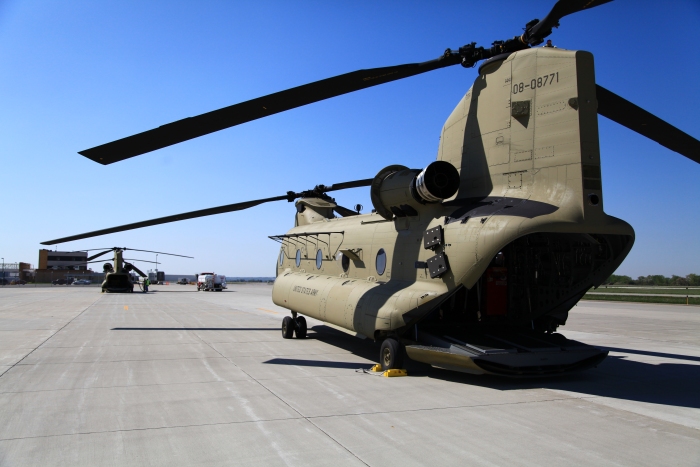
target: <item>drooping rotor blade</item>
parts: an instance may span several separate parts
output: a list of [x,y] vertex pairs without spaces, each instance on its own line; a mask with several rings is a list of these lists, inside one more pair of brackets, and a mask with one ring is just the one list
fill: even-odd
[[[297,193],[290,191],[286,195],[237,203],[158,218],[95,231],[71,236],[43,242],[41,244],[46,245],[50,245],[119,232],[189,219],[242,210],[250,208],[268,202],[286,200],[290,202],[297,198],[303,197],[322,196],[325,192],[330,191],[367,186],[371,184],[372,179],[365,179],[356,181],[335,184],[328,187],[323,185],[319,185],[312,190],[305,191]],[[124,248],[124,250],[143,251],[147,250],[140,250]]]
[[599,85],[596,86],[599,114],[624,126],[658,143],[663,146],[684,156],[700,164],[700,141],[636,105]]
[[104,251],[101,251],[103,252],[91,256],[87,258],[87,262],[89,262],[103,255],[112,251],[113,251],[112,249],[108,249]]
[[124,258],[125,261],[134,261],[151,263],[155,264],[159,264],[162,262],[148,261],[150,260],[132,259]]
[[460,56],[447,55],[431,61],[372,69],[360,70],[299,86],[196,116],[183,119],[134,135],[79,152],[82,155],[96,162],[106,165],[178,143],[247,122],[305,105],[359,90],[420,74],[440,68],[460,63]]
[[138,273],[141,277],[146,277],[148,276],[144,273],[134,265],[130,263],[128,263],[134,271]]
[[246,209],[264,203],[272,201],[287,200],[287,195],[239,203],[183,213],[135,223],[104,229],[86,233],[43,242],[41,244],[46,245],[50,245],[103,235],[145,227],[200,217]]
[[544,19],[537,23],[525,33],[524,38],[529,45],[536,45],[542,42],[544,38],[550,35],[553,27],[559,27],[559,20],[565,16],[580,11],[596,7],[612,1],[613,0],[559,0],[553,7]]
[[[123,248],[123,250],[146,252],[161,254],[166,255],[175,256],[193,259],[193,257],[183,255],[160,252],[145,250],[136,249],[130,248]],[[134,260],[137,261],[143,261],[141,260]]]

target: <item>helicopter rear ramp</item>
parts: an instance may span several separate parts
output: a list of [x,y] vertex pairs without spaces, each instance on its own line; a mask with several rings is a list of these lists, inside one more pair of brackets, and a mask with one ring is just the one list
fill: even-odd
[[423,332],[418,333],[418,344],[406,346],[406,353],[411,359],[440,368],[474,374],[493,374],[509,377],[527,377],[546,376],[574,372],[596,366],[608,355],[607,351],[566,338],[560,334],[529,333],[521,330],[491,332],[487,331],[456,337],[446,335],[438,336]]

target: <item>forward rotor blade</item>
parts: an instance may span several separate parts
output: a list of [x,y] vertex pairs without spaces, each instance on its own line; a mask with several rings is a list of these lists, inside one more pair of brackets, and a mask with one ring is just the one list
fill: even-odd
[[95,231],[43,242],[41,244],[46,245],[50,245],[103,235],[145,227],[200,217],[247,209],[267,202],[285,200],[289,197],[285,196],[276,197],[238,203],[217,207],[200,210],[139,222],[124,225]]
[[329,187],[327,187],[323,190],[326,192],[342,190],[346,189],[370,186],[374,178],[369,178],[371,179],[366,179],[349,182],[341,183],[334,184]]
[[102,251],[102,252],[89,257],[85,260],[89,262],[109,252],[113,251],[112,249],[108,249],[104,251]]
[[96,162],[106,165],[162,148],[237,125],[305,105],[355,91],[401,79],[459,63],[461,59],[458,55],[448,55],[432,61],[356,71],[303,85],[196,116],[183,119],[134,135],[79,152],[82,155]]
[[[169,253],[152,251],[129,248],[124,248],[124,250],[134,251],[147,252],[161,254],[181,257],[193,259],[193,257]],[[140,260],[135,260],[138,261],[142,261]]]
[[[286,195],[237,203],[158,218],[90,232],[43,242],[41,244],[46,245],[50,245],[124,231],[195,218],[247,209],[264,203],[285,200],[290,201],[302,197],[309,197],[322,196],[324,192],[367,186],[371,184],[372,179],[359,180],[335,184],[328,187],[320,185],[312,190],[297,193],[290,191]],[[126,248],[122,250],[129,250],[171,255],[192,258],[187,256],[144,250]]]
[[544,19],[540,21],[527,32],[527,42],[531,45],[535,45],[541,43],[543,39],[551,34],[553,28],[559,26],[559,20],[565,16],[580,11],[596,7],[614,0],[559,0],[553,7]]
[[358,215],[359,213],[355,211],[349,209],[339,205],[333,208],[338,214],[339,214],[344,217],[353,216]]
[[597,84],[596,87],[599,114],[624,126],[658,143],[663,146],[684,156],[700,164],[700,141],[687,134],[663,120],[612,92]]

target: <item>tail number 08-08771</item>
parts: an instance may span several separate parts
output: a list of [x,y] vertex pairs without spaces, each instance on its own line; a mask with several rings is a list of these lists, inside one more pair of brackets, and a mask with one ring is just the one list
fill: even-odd
[[517,94],[522,92],[526,89],[531,89],[540,88],[554,83],[559,81],[558,76],[558,71],[550,74],[542,76],[537,78],[533,78],[530,83],[526,83],[522,82],[513,84],[512,94]]

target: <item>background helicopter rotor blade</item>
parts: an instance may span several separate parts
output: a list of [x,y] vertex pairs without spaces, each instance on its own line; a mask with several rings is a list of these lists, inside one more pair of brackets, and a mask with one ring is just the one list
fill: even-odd
[[536,45],[542,43],[545,37],[549,36],[552,32],[552,28],[559,26],[559,20],[565,16],[573,13],[592,8],[611,2],[612,0],[559,0],[545,17],[525,32],[523,38],[529,45]]
[[447,55],[431,61],[355,71],[278,92],[193,117],[183,119],[137,134],[79,152],[83,156],[101,164],[106,165],[224,129],[298,107],[355,91],[420,74],[440,68],[460,63],[460,56]]
[[148,276],[144,273],[134,265],[130,263],[125,263],[128,264],[131,266],[131,269],[138,273],[141,277],[146,277]]
[[[123,250],[146,252],[161,254],[175,256],[194,259],[193,258],[193,257],[183,255],[160,252],[147,250],[143,250],[130,248],[123,248]],[[134,260],[137,261],[146,261],[144,260]]]
[[[237,203],[158,218],[124,225],[66,237],[40,243],[46,245],[50,245],[124,231],[195,218],[247,209],[268,202],[286,200],[290,202],[299,197],[304,197],[319,196],[328,191],[334,191],[351,188],[361,187],[370,185],[373,179],[365,179],[337,184],[327,186],[323,185],[319,185],[312,190],[305,191],[297,193],[290,191],[285,195],[274,197]],[[147,250],[134,250],[132,251],[145,251]]]
[[680,154],[700,164],[700,141],[636,105],[601,86],[596,84],[596,89],[598,104],[598,113],[603,116],[620,124],[652,140],[667,148]]
[[88,257],[86,261],[89,262],[103,255],[112,251],[114,250],[112,249],[108,249],[92,256]]

